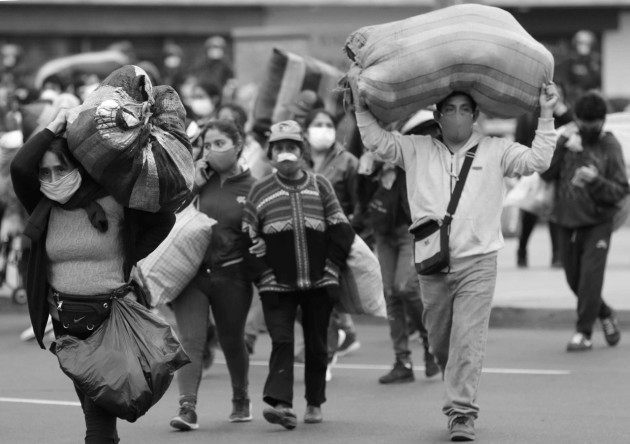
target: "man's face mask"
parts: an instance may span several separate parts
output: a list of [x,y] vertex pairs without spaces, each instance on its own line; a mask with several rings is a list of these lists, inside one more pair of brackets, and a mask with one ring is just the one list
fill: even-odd
[[283,177],[293,177],[303,166],[303,160],[301,154],[301,150],[299,146],[291,141],[279,141],[272,149],[272,164]]
[[603,127],[603,120],[587,121],[583,121],[577,120],[578,130],[583,143],[589,145],[595,144],[599,139],[601,135]]
[[442,106],[436,119],[441,127],[444,138],[453,142],[458,143],[464,142],[472,135],[472,127],[475,121],[476,115],[475,110],[467,98],[460,96],[455,96]]

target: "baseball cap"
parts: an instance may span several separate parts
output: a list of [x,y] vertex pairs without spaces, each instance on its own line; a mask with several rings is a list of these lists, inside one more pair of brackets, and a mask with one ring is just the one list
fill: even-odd
[[269,142],[273,142],[281,140],[292,140],[300,142],[304,142],[304,139],[302,135],[302,128],[296,121],[292,120],[285,120],[272,125],[270,129]]

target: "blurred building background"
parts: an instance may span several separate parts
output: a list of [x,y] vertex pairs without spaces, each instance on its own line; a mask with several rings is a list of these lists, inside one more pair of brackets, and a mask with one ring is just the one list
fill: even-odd
[[[31,82],[36,70],[46,61],[69,54],[102,50],[114,43],[125,41],[136,59],[149,61],[162,69],[170,47],[181,47],[184,66],[194,66],[196,59],[205,56],[204,43],[209,35],[222,35],[228,43],[228,54],[239,83],[258,82],[264,74],[266,63],[274,46],[313,56],[344,69],[348,62],[341,49],[348,34],[359,27],[401,19],[464,1],[455,0],[117,0],[22,0],[0,2],[0,46],[11,46],[17,53],[18,62],[12,68],[21,82]],[[481,0],[474,2],[503,8],[511,12],[530,34],[547,45],[560,63],[569,56],[572,38],[578,29],[592,30],[597,38],[597,52],[601,54],[602,90],[610,98],[630,98],[630,83],[627,79],[630,68],[627,46],[630,41],[630,0]]]

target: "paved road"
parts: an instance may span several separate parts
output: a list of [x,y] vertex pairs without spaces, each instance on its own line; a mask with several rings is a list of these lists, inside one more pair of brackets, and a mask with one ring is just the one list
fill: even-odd
[[[341,359],[328,388],[328,401],[323,407],[325,422],[319,425],[299,424],[297,429],[291,432],[266,423],[261,416],[263,405],[260,399],[270,345],[267,336],[261,336],[253,356],[250,374],[255,421],[248,424],[230,424],[227,420],[230,407],[229,378],[224,364],[217,362],[200,387],[199,417],[201,428],[193,433],[172,432],[167,424],[177,405],[177,391],[174,383],[162,400],[134,424],[121,421],[120,434],[124,443],[274,443],[434,443],[447,442],[446,421],[440,411],[443,388],[440,378],[424,379],[421,366],[417,367],[415,383],[392,386],[378,385],[377,378],[388,370],[393,358],[387,335],[387,326],[382,322],[366,322],[358,325],[362,348],[354,354]],[[478,424],[478,441],[489,444],[554,443],[588,444],[605,442],[630,443],[626,426],[630,421],[627,404],[630,387],[627,370],[630,366],[630,337],[625,337],[615,349],[606,346],[600,334],[595,335],[595,350],[578,356],[563,351],[568,335],[567,331],[538,329],[495,329],[490,331],[485,372],[482,381],[480,401],[482,411]],[[54,356],[37,348],[33,343],[21,343],[17,338],[25,323],[20,313],[0,313],[0,355],[2,359],[2,377],[0,381],[0,442],[4,444],[46,443],[61,444],[82,442],[83,422],[70,381],[59,370]],[[299,368],[296,374],[296,407],[299,417],[303,414],[303,379]],[[415,342],[416,364],[420,364],[420,345]]]

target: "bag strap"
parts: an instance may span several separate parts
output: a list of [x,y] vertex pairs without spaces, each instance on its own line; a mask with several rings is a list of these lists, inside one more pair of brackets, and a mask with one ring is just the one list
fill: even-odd
[[465,153],[465,159],[461,169],[452,195],[448,205],[446,214],[443,223],[447,225],[450,224],[462,193],[468,174],[475,156],[478,145],[476,145]]

